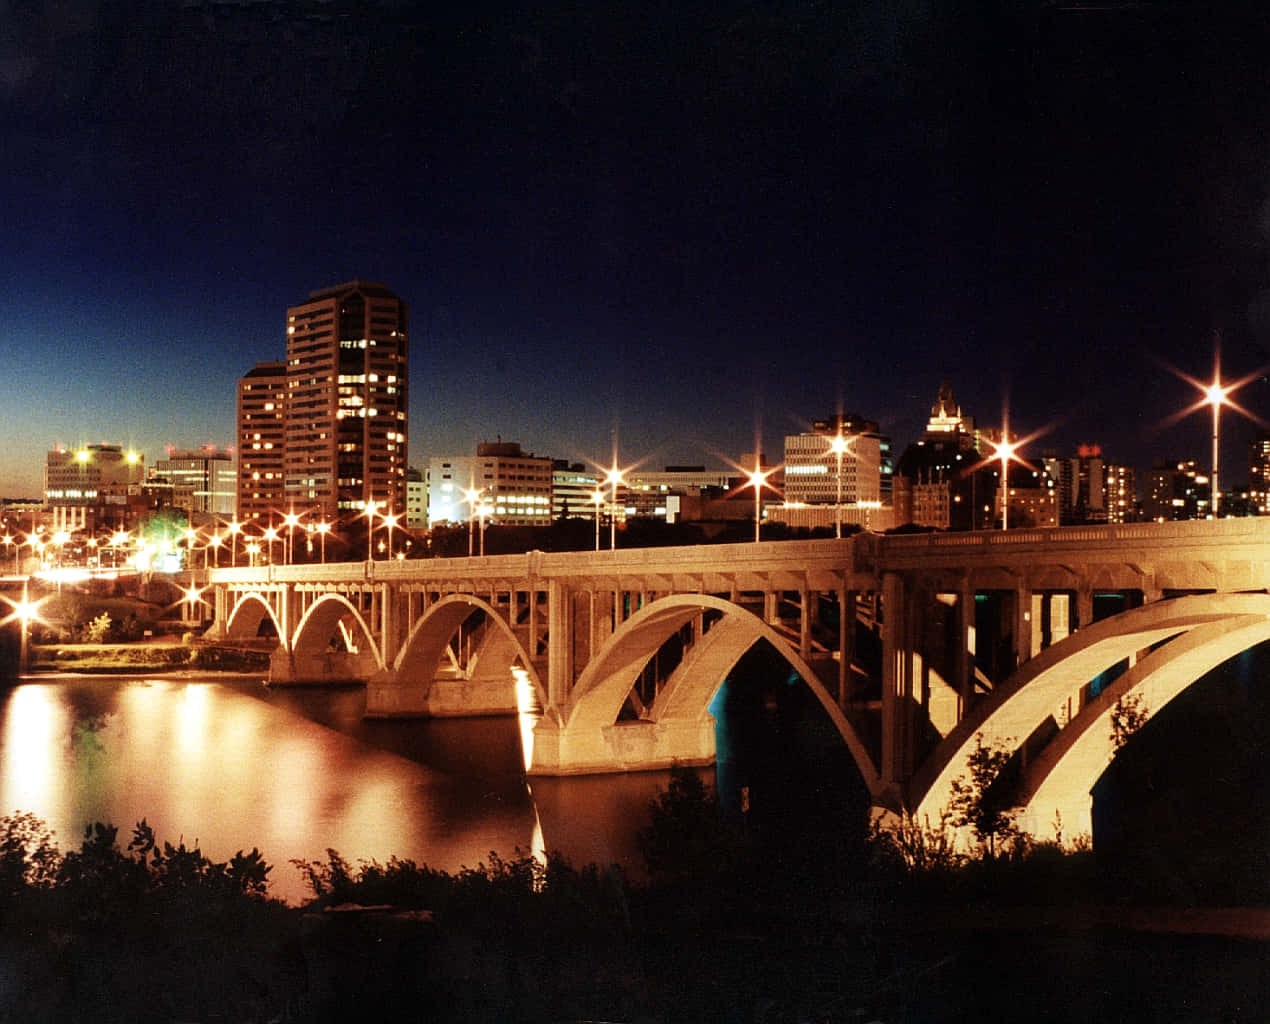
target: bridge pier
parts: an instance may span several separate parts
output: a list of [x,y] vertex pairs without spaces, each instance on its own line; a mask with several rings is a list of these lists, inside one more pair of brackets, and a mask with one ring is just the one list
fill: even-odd
[[696,720],[638,721],[583,728],[562,727],[556,717],[544,714],[535,724],[532,733],[532,746],[527,758],[527,775],[555,776],[666,769],[677,763],[689,766],[705,766],[713,763],[715,756],[714,718],[704,713]]

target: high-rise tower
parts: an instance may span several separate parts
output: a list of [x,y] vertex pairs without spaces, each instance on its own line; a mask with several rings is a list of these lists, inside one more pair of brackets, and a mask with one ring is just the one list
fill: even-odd
[[291,510],[333,518],[363,511],[370,502],[404,516],[406,511],[408,334],[407,304],[381,283],[356,280],[311,293],[307,302],[287,310],[286,395],[284,451],[284,493]]

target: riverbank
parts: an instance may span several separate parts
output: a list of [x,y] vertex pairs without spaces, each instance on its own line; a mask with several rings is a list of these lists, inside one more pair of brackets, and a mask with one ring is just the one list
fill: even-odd
[[114,674],[118,673],[191,671],[238,672],[267,671],[269,666],[269,653],[264,651],[158,640],[138,643],[31,645],[27,670],[31,673],[60,672]]

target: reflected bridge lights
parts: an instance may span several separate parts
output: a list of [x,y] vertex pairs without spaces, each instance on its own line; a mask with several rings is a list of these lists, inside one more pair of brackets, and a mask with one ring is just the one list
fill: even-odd
[[518,720],[521,736],[525,767],[527,771],[532,765],[534,742],[534,730],[543,713],[543,707],[527,670],[522,665],[513,665],[510,671],[514,681]]

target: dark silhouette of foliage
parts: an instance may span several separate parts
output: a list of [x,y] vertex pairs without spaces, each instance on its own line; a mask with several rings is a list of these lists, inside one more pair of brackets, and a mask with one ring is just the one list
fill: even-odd
[[981,735],[968,758],[969,778],[959,777],[952,782],[953,793],[949,805],[951,823],[957,826],[970,826],[977,840],[986,848],[989,857],[995,857],[998,846],[1018,834],[1014,819],[1014,796],[1003,783],[1002,775],[1014,755],[1004,747],[986,747]]

